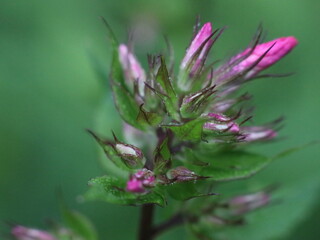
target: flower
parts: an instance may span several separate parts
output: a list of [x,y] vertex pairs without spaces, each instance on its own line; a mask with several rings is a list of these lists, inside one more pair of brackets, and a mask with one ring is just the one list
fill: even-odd
[[270,140],[276,137],[277,136],[277,132],[270,128],[263,126],[246,126],[248,127],[244,127],[241,129],[244,137],[244,141],[247,142],[251,142],[265,140]]
[[[197,52],[197,51],[201,50],[197,59],[198,63],[202,60],[203,60],[207,53],[209,52],[213,42],[210,38],[212,35],[212,27],[210,22],[204,24],[192,41],[189,47],[186,52],[185,56],[181,63],[180,67],[181,69],[185,69],[192,61]],[[193,71],[197,69],[198,64],[196,63],[194,67]]]
[[18,225],[12,228],[11,233],[17,240],[57,240],[55,237],[47,232],[35,229],[29,228],[27,228],[23,226]]
[[240,130],[239,125],[236,123],[231,119],[227,117],[222,114],[214,113],[208,113],[206,116],[212,119],[204,124],[203,128],[209,130],[217,131],[234,133],[238,133]]
[[244,195],[235,197],[231,199],[228,203],[228,205],[234,215],[241,215],[248,212],[264,206],[270,203],[270,198],[269,194],[264,191],[260,191],[252,194]]
[[126,189],[128,192],[137,193],[143,193],[147,192],[147,188],[151,188],[154,187],[155,183],[155,177],[153,172],[145,168],[138,171],[134,174],[130,176],[130,178],[127,183],[126,188]]
[[140,64],[136,58],[130,51],[128,47],[124,44],[120,44],[119,49],[119,60],[121,64],[123,70],[125,74],[126,79],[129,84],[132,83],[137,82],[139,94],[143,97],[144,95],[144,83],[146,80],[146,76],[144,71]]
[[242,78],[243,80],[247,80],[252,78],[256,76],[263,70],[269,67],[274,64],[288,54],[298,43],[297,38],[290,36],[288,37],[283,37],[264,43],[258,45],[247,49],[241,53],[232,58],[227,64],[222,66],[213,74],[215,79],[215,84],[220,85],[234,81],[238,78]]
[[180,166],[170,170],[172,171],[169,173],[172,182],[184,182],[196,180],[207,178],[198,175],[194,172],[183,166]]

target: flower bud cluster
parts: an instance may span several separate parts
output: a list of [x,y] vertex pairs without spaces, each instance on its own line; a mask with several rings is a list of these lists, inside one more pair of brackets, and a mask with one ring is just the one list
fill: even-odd
[[127,182],[126,189],[128,192],[137,193],[146,193],[148,190],[148,188],[151,188],[155,186],[155,182],[156,180],[153,172],[149,170],[144,168],[136,172],[135,174],[131,175],[129,181]]

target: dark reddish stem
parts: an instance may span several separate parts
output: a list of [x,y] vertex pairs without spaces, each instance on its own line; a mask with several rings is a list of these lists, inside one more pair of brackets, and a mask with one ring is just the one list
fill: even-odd
[[141,240],[152,240],[153,238],[152,230],[153,224],[154,206],[153,204],[146,204],[141,207],[141,214],[140,219],[139,234],[138,239]]

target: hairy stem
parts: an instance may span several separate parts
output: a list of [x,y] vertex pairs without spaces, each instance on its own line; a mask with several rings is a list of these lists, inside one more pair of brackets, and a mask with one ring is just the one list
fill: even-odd
[[153,238],[152,229],[153,221],[154,209],[154,205],[152,204],[146,204],[141,207],[141,214],[140,219],[139,234],[138,239],[141,240],[152,240]]

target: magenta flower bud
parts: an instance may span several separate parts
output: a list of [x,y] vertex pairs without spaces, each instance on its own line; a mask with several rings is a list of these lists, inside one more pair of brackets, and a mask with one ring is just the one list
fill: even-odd
[[210,113],[206,115],[208,117],[213,119],[209,121],[204,124],[203,128],[207,130],[218,131],[223,132],[238,133],[240,130],[239,125],[236,123],[232,121],[233,120],[221,114],[214,113]]
[[272,129],[262,126],[253,126],[251,127],[243,127],[241,130],[244,137],[244,141],[247,142],[262,141],[266,140],[270,140],[276,137],[277,136],[277,132],[276,132]]
[[144,189],[142,181],[137,179],[133,177],[133,178],[130,179],[127,183],[126,189],[128,192],[137,193],[144,193],[145,191],[145,187]]
[[[264,43],[257,45],[252,53],[235,67],[234,71],[242,71],[249,68],[255,64],[262,55],[267,54],[258,62],[256,66],[248,72],[245,76],[246,79],[251,78],[257,75],[261,71],[267,68],[275,63],[281,59],[286,55],[296,46],[298,42],[295,37],[284,37],[273,40],[269,42]],[[244,56],[249,53],[251,49],[247,49],[234,58],[238,59]]]
[[249,48],[244,51],[231,59],[227,66],[223,66],[215,72],[218,76],[215,83],[219,85],[234,79],[234,78],[241,77],[245,80],[247,80],[256,76],[263,70],[269,67],[274,64],[288,54],[298,43],[297,39],[291,36],[280,38],[264,43],[258,45],[253,48]]
[[147,188],[151,188],[155,186],[155,180],[156,180],[153,172],[149,170],[144,168],[136,172],[135,174],[131,175],[129,180],[127,183],[126,189],[128,192],[137,193],[143,193],[147,192]]
[[228,202],[228,205],[231,209],[233,214],[236,215],[241,215],[254,210],[258,208],[262,207],[270,203],[270,195],[265,192],[261,191],[253,194],[245,195],[236,197],[232,199]]
[[11,234],[18,240],[57,240],[55,237],[47,232],[35,229],[23,227],[24,226],[16,226],[11,230]]
[[146,80],[146,76],[144,71],[140,64],[136,58],[130,51],[126,45],[122,44],[119,47],[119,59],[123,70],[125,74],[126,79],[128,83],[132,83],[135,81],[137,81],[140,96],[144,96],[144,88],[145,84],[144,83]]
[[[207,23],[203,25],[203,26],[194,38],[186,52],[186,54],[180,66],[181,69],[185,69],[190,62],[191,62],[194,55],[197,51],[202,45],[212,34],[212,27],[210,22]],[[212,44],[212,41],[209,40],[205,45],[201,51],[200,55],[198,56],[198,60],[202,60],[206,55],[208,51],[209,51]]]

